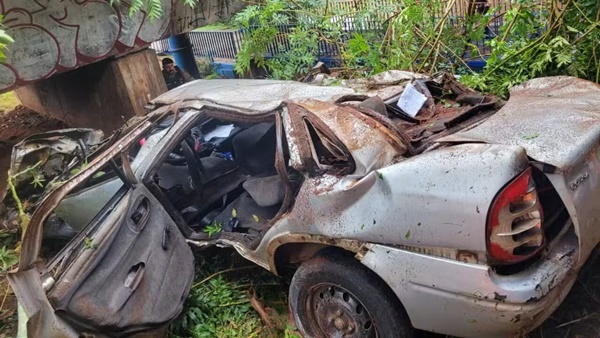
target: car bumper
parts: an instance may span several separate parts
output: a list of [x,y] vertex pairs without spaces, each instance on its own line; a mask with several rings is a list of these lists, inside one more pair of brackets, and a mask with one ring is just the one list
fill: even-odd
[[440,258],[382,245],[373,245],[363,257],[361,261],[387,282],[403,304],[415,328],[450,335],[465,337],[510,337],[530,331],[542,323],[558,307],[573,285],[577,277],[578,243],[577,238],[571,230],[554,243],[547,253],[535,264],[522,272],[508,276],[498,275],[485,265],[463,263],[455,260]]

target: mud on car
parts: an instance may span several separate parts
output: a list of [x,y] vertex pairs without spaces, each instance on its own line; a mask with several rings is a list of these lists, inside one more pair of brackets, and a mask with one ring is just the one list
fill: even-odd
[[[417,329],[464,337],[509,337],[532,330],[549,316],[568,293],[580,269],[600,239],[600,156],[600,86],[570,77],[537,78],[512,89],[508,102],[467,90],[450,77],[432,78],[392,70],[369,79],[332,86],[268,80],[198,80],[155,98],[150,114],[136,118],[106,140],[84,129],[31,138],[16,147],[12,165],[39,164],[43,173],[56,173],[40,194],[23,240],[19,266],[7,276],[27,317],[29,337],[128,336],[162,331],[181,311],[194,275],[194,257],[190,247],[232,247],[245,258],[276,274],[287,264],[297,266],[289,291],[290,307],[298,329],[306,337],[411,337]],[[426,93],[427,101],[417,116],[408,116],[396,104],[409,82]],[[42,243],[54,237],[65,239],[51,259],[40,259]]]

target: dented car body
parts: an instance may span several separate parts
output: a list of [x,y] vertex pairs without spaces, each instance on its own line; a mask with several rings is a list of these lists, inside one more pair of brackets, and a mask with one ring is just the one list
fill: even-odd
[[[30,337],[118,336],[160,331],[180,312],[195,272],[190,247],[225,246],[234,248],[245,258],[277,274],[284,264],[300,264],[332,248],[351,256],[391,290],[414,328],[463,337],[509,337],[534,329],[557,308],[575,281],[578,272],[600,240],[600,120],[600,86],[569,77],[535,79],[514,88],[507,103],[467,106],[470,116],[446,120],[444,131],[416,141],[382,111],[360,103],[377,96],[388,106],[399,99],[404,84],[419,78],[415,75],[394,73],[379,77],[377,84],[360,88],[323,87],[291,82],[240,80],[195,81],[154,99],[155,110],[126,129],[128,133],[105,145],[84,169],[44,196],[33,216],[24,237],[19,267],[8,278],[28,317],[27,325]],[[80,232],[46,265],[39,260],[44,225],[51,216],[69,223],[68,209],[95,197],[96,189],[104,189],[105,202],[76,229]],[[371,316],[360,331],[355,328],[363,317],[349,315],[341,300],[333,298],[323,308],[332,309],[331,328],[349,337],[385,337],[374,309],[365,306]],[[325,323],[310,324],[294,302],[292,308],[298,329],[307,336],[329,336]],[[115,174],[74,194],[107,165]],[[219,233],[208,233],[202,229],[219,224]],[[351,292],[344,302],[363,302]]]

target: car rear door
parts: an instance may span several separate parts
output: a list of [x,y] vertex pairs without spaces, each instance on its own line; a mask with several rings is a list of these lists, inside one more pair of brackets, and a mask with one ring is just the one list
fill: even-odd
[[[193,255],[183,236],[164,208],[145,187],[134,178],[122,150],[141,136],[151,125],[147,125],[140,130],[134,131],[94,160],[88,167],[49,195],[35,212],[25,236],[19,269],[10,274],[9,280],[28,318],[27,328],[29,337],[40,337],[98,335],[119,336],[162,329],[181,312],[194,276],[194,262]],[[104,169],[111,162],[124,184],[87,227],[74,238],[46,265],[36,264],[41,242],[41,228],[57,205],[72,189]],[[122,157],[122,166],[114,165],[117,157]]]

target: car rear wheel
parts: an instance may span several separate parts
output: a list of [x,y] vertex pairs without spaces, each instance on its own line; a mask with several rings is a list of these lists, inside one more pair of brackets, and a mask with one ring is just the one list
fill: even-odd
[[404,309],[389,287],[376,275],[353,258],[328,251],[303,263],[294,275],[290,287],[290,306],[297,326],[303,337],[354,337],[359,338],[414,337],[414,330]]

